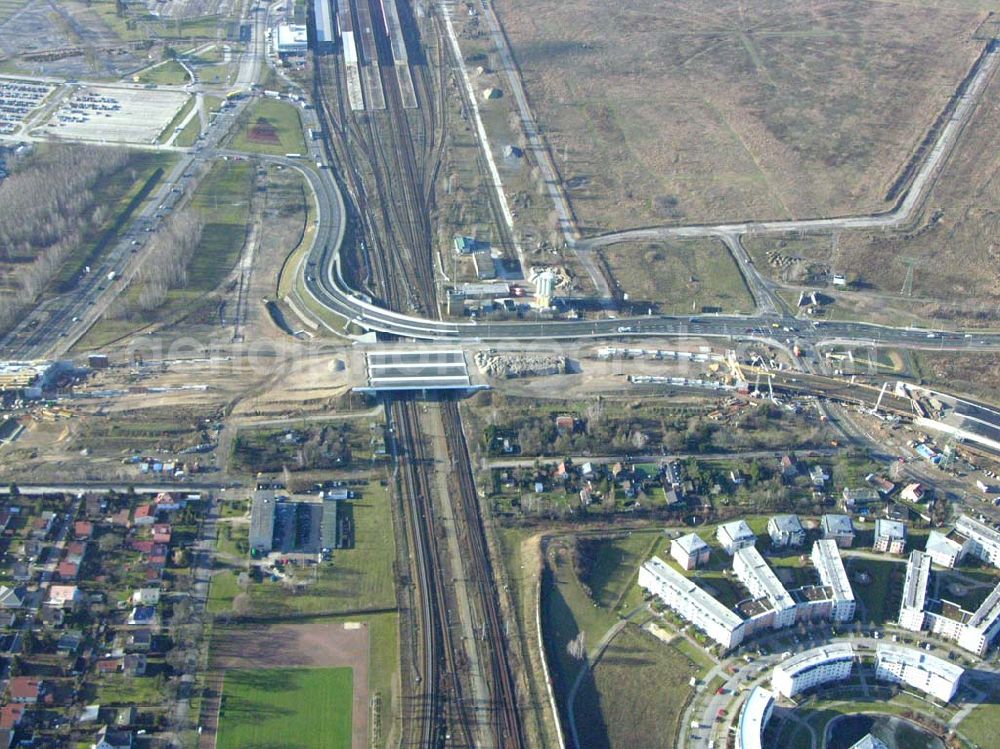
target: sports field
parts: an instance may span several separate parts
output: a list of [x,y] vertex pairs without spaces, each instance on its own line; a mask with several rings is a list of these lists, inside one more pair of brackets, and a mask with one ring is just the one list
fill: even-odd
[[239,669],[226,671],[216,749],[267,749],[279,747],[283,749],[349,749],[351,745],[352,725],[352,670],[348,668],[276,668],[272,669]]

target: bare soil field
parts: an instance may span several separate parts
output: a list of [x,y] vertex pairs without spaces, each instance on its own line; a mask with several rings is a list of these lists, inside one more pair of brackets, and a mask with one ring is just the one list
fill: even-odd
[[[1000,299],[1000,243],[1000,178],[1000,132],[995,125],[1000,114],[1000,79],[994,78],[988,85],[981,102],[957,144],[913,226],[898,232],[842,232],[835,247],[830,236],[782,237],[755,237],[746,241],[759,270],[785,282],[806,284],[816,279],[822,283],[826,271],[842,273],[860,285],[857,297],[875,296],[867,291],[890,296],[879,303],[904,305],[924,319],[941,323],[996,324]],[[902,296],[908,264],[913,264],[912,297]]]
[[369,685],[369,634],[367,622],[347,623],[340,621],[318,621],[309,623],[217,628],[213,635],[210,667],[215,670],[287,667],[350,667],[353,671],[353,748],[360,749],[368,745]]
[[[933,2],[902,3],[838,0],[819,4],[802,0],[768,0],[750,5],[729,0],[643,0],[615,5],[593,2],[557,3],[546,0],[502,0],[497,5],[533,106],[565,181],[582,230],[585,234],[638,225],[748,218],[794,218],[884,209],[886,196],[921,139],[984,45],[975,33],[986,16],[978,3]],[[465,38],[483,38],[475,18],[464,29]]]

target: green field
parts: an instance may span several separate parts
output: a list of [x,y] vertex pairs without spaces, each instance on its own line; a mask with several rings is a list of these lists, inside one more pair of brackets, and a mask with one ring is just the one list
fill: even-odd
[[232,670],[226,671],[216,749],[349,749],[351,745],[352,719],[352,672],[349,668],[315,669],[262,669]]
[[239,120],[240,129],[232,143],[232,147],[237,150],[279,155],[290,153],[303,154],[307,151],[298,112],[294,105],[269,98],[262,98],[246,110]]
[[630,749],[637,747],[673,747],[685,705],[692,691],[688,680],[699,671],[683,654],[636,627],[630,625],[617,636],[594,667],[591,679],[585,679],[575,705],[580,742],[582,746]]
[[199,186],[192,200],[193,207],[201,213],[205,223],[200,244],[189,267],[190,282],[187,291],[204,292],[213,290],[228,274],[234,265],[243,246],[250,211],[250,196],[253,184],[253,166],[249,161],[217,161]]
[[176,60],[171,60],[141,72],[134,77],[138,83],[164,85],[183,85],[189,81],[190,77],[185,69]]
[[737,265],[725,245],[714,238],[640,244],[621,244],[602,249],[600,253],[621,291],[628,294],[628,302],[644,313],[647,307],[653,306],[661,312],[678,314],[719,311],[724,312],[752,312],[753,301]]

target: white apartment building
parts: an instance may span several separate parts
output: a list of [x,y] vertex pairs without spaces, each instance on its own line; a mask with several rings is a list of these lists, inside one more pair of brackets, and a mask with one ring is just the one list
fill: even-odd
[[691,533],[676,539],[672,540],[670,548],[671,557],[685,570],[691,570],[709,561],[710,553],[710,546],[696,534]]
[[762,743],[762,736],[773,711],[774,703],[774,696],[772,692],[759,686],[755,686],[751,691],[740,710],[735,744],[737,749],[761,749]]
[[906,525],[900,521],[878,518],[875,522],[875,528],[873,550],[879,552],[887,552],[893,554],[904,554],[907,538],[907,532]]
[[956,531],[969,540],[968,552],[996,567],[1000,567],[1000,532],[963,514],[956,523]]
[[955,664],[922,651],[889,644],[879,644],[876,649],[876,678],[880,680],[907,685],[926,693],[943,702],[949,702],[957,691],[964,669]]
[[811,556],[811,560],[817,570],[823,585],[832,589],[833,608],[831,615],[834,621],[844,622],[854,619],[856,604],[854,594],[841,558],[837,542],[831,538],[814,542]]
[[960,647],[978,654],[980,657],[984,656],[990,645],[1000,631],[1000,584],[988,596],[983,603],[964,624],[957,641]]
[[737,550],[733,558],[733,569],[737,577],[755,598],[766,598],[774,612],[773,628],[777,629],[793,625],[796,619],[796,603],[755,547],[751,546]]
[[916,632],[920,632],[924,628],[927,593],[931,570],[931,555],[918,551],[913,551],[909,557],[898,619],[898,623],[901,628]]
[[[966,546],[933,529],[928,535],[925,550],[935,564],[948,568],[953,568],[961,561],[967,551]],[[971,542],[966,542],[967,546],[971,546]]]
[[799,693],[820,685],[849,678],[854,665],[855,653],[853,646],[848,643],[838,643],[805,651],[778,664],[772,672],[771,685],[775,693],[790,698]]
[[756,541],[756,537],[744,520],[737,520],[719,526],[716,532],[717,539],[727,553],[732,556],[737,550],[754,545]]
[[742,642],[744,634],[743,619],[660,558],[654,557],[640,567],[638,582],[640,586],[658,597],[668,606],[727,650],[734,648]]
[[772,548],[782,548],[790,546],[800,546],[804,544],[806,535],[800,520],[795,514],[774,515],[768,520],[767,530],[771,540]]

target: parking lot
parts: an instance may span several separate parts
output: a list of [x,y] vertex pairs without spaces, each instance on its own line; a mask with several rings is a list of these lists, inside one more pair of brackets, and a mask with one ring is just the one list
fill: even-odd
[[87,140],[147,144],[154,143],[184,105],[190,95],[180,92],[141,88],[88,87],[79,88],[70,94],[45,125],[46,133],[60,136]]
[[31,112],[38,108],[55,87],[50,85],[5,79],[0,79],[0,134],[9,134],[15,132]]

